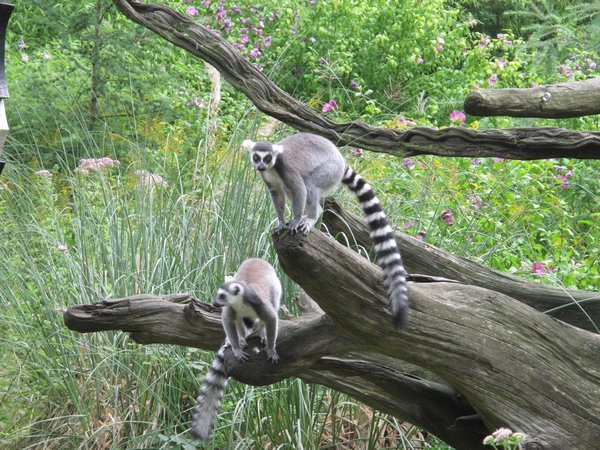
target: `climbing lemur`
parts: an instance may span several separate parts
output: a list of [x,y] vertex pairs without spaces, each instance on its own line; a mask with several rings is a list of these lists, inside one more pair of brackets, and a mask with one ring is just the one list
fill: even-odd
[[[355,193],[365,214],[370,230],[370,235],[374,242],[378,261],[384,272],[384,282],[390,299],[393,324],[399,329],[407,324],[408,306],[408,293],[405,269],[391,228],[376,196],[365,180],[347,165],[337,147],[325,138],[309,133],[299,133],[285,138],[275,145],[267,141],[254,142],[246,139],[241,145],[249,151],[251,160],[269,189],[279,223],[272,232],[279,233],[285,228],[294,234],[299,233],[307,235],[320,216],[325,195],[342,182]],[[284,211],[286,195],[291,200],[293,217],[291,222],[286,226]]]
[[225,344],[219,349],[204,381],[196,405],[190,431],[194,438],[204,440],[209,438],[228,379],[224,365],[224,351],[231,344],[235,358],[245,362],[249,356],[243,349],[246,345],[246,338],[258,322],[260,329],[260,335],[265,347],[267,359],[276,364],[280,360],[275,348],[278,330],[278,313],[282,289],[281,284],[272,266],[261,258],[251,258],[244,261],[240,266],[234,277],[226,277],[226,281],[218,289],[214,305],[222,308],[222,321],[226,336]]

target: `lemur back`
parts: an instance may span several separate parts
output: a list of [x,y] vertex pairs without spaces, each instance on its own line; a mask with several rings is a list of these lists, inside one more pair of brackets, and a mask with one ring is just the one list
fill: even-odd
[[233,278],[227,278],[218,290],[214,305],[222,308],[222,319],[226,337],[225,343],[219,350],[204,380],[195,409],[190,432],[196,439],[205,440],[209,438],[228,380],[224,364],[224,350],[231,345],[235,357],[241,361],[246,361],[249,355],[243,350],[246,346],[246,338],[252,331],[254,325],[259,322],[261,339],[265,344],[266,358],[277,364],[279,357],[275,349],[278,330],[278,314],[282,289],[281,284],[272,266],[261,258],[252,258],[244,261]]
[[[309,133],[299,133],[285,138],[275,145],[267,141],[254,142],[247,140],[242,143],[243,148],[249,149],[251,161],[259,172],[269,190],[278,219],[278,224],[272,232],[278,233],[285,229],[294,234],[299,233],[307,235],[322,213],[324,196],[342,182],[356,195],[365,214],[370,230],[370,235],[374,242],[378,261],[384,272],[384,282],[390,299],[393,325],[400,328],[406,325],[408,312],[408,293],[405,269],[391,228],[377,198],[369,185],[347,165],[337,147],[325,138]],[[286,226],[284,210],[286,197],[292,201],[292,221]]]

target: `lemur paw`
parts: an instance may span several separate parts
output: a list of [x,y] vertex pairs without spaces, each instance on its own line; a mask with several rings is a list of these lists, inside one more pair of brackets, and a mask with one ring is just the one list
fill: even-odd
[[291,233],[294,234],[300,233],[305,236],[308,235],[311,228],[313,224],[310,221],[303,219],[299,220],[294,220],[289,224],[288,228]]
[[240,336],[241,337],[238,337],[239,344],[240,348],[245,348],[247,347],[247,343],[246,339]]
[[280,358],[279,357],[275,349],[267,349],[269,348],[265,349],[265,350],[267,354],[267,359],[271,361],[273,364],[277,364]]
[[249,356],[249,354],[245,352],[241,349],[234,349],[233,353],[234,353],[235,358],[239,361],[240,361],[244,362],[248,360]]
[[286,224],[284,223],[279,223],[274,229],[273,227],[272,234],[276,235],[281,233],[282,231],[286,229]]

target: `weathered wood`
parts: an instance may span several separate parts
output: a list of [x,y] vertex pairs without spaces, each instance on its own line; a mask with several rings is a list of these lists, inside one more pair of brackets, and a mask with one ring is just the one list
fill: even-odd
[[[327,317],[311,308],[311,314],[291,320],[282,320],[277,346],[281,359],[277,366],[268,362],[263,353],[259,355],[252,351],[249,362],[240,363],[226,350],[226,363],[228,374],[239,381],[255,385],[265,385],[295,376],[312,383],[319,383],[353,396],[374,408],[422,427],[459,449],[483,449],[482,440],[488,430],[480,419],[472,420],[475,411],[458,391],[422,369],[395,359],[361,352],[362,344],[358,345],[345,338]],[[215,350],[221,345],[224,337],[219,314],[212,306],[196,301],[185,293],[163,296],[141,295],[69,308],[64,314],[65,323],[70,329],[81,332],[120,330],[130,333],[135,341],[143,344],[166,343]],[[258,346],[258,339],[252,338],[248,341],[251,346]]]
[[[518,300],[542,312],[546,312],[553,317],[580,328],[599,333],[597,324],[600,324],[600,293],[597,292],[558,288],[531,281],[498,271],[489,269],[464,258],[452,254],[403,233],[395,232],[396,239],[408,272],[443,277],[502,293]],[[362,218],[344,210],[333,199],[327,198],[323,218],[328,231],[334,236],[339,235],[341,243],[347,242],[348,238],[357,246],[368,250],[371,258],[375,256],[372,247],[372,241],[369,235],[369,231]]]
[[[292,376],[323,383],[354,395],[374,407],[411,420],[458,448],[476,448],[473,437],[505,425],[529,435],[526,448],[561,449],[567,448],[592,449],[600,435],[600,336],[559,322],[505,295],[475,286],[444,282],[409,283],[411,303],[409,327],[403,332],[393,329],[381,280],[381,269],[356,253],[316,230],[307,237],[280,235],[274,239],[282,267],[322,308],[326,315],[315,314],[283,322],[277,347],[283,362],[273,367],[262,354],[241,365],[226,351],[227,372],[245,383],[266,384]],[[136,339],[143,342],[166,342],[215,349],[224,334],[218,327],[218,317],[211,307],[194,303],[186,296],[173,296],[180,304],[149,296],[137,296],[117,302],[103,302],[71,308],[64,315],[68,327],[82,331],[117,329],[133,332]],[[418,376],[411,384],[392,361],[402,366],[406,362],[435,375],[430,380]],[[349,351],[363,356],[358,364],[346,355]]]
[[523,117],[556,118],[566,118],[600,114],[600,78],[592,78],[587,80],[547,85],[531,88],[482,89],[473,91],[465,98],[464,107],[466,113],[477,116],[500,116]]
[[230,84],[249,98],[259,110],[297,129],[322,135],[338,145],[349,145],[400,156],[426,155],[472,157],[498,157],[523,160],[553,158],[600,159],[600,132],[576,132],[553,127],[492,130],[472,130],[461,127],[438,129],[418,127],[405,131],[389,128],[374,127],[359,121],[343,123],[336,123],[313,111],[278,87],[250,62],[233,49],[228,42],[215,33],[186,16],[162,5],[140,3],[129,0],[112,0],[118,9],[131,20],[144,26],[167,40],[216,67]]
[[349,249],[317,232],[312,232],[307,239],[283,234],[274,240],[282,267],[320,306],[347,338],[358,344],[368,345],[370,351],[406,361],[431,371],[459,390],[479,414],[490,429],[506,426],[529,435],[527,448],[562,449],[568,448],[593,449],[600,434],[600,336],[559,322],[505,295],[482,288],[455,283],[408,284],[411,302],[409,325],[406,331],[397,331],[392,327],[381,282],[381,270]]

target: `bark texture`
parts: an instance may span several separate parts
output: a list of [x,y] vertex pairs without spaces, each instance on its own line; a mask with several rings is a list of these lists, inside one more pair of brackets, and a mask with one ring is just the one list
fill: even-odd
[[587,80],[521,89],[512,88],[502,89],[484,89],[473,91],[468,95],[464,103],[465,112],[472,115],[483,116],[537,117],[542,118],[563,118],[578,117],[588,115],[600,114],[600,78],[592,78]]
[[249,98],[259,110],[299,130],[322,135],[338,145],[349,145],[402,156],[426,155],[472,157],[498,157],[524,160],[566,157],[584,159],[600,159],[600,132],[577,132],[553,127],[492,130],[470,130],[462,127],[439,129],[418,127],[405,131],[389,128],[379,128],[360,122],[335,123],[316,113],[278,87],[259,70],[232,48],[227,41],[192,19],[162,5],[146,4],[125,0],[112,0],[118,9],[133,21],[146,27],[175,45],[197,56],[217,68],[230,84]]
[[[379,267],[320,232],[312,231],[308,237],[281,235],[274,240],[282,268],[318,303],[323,312],[283,321],[277,346],[282,362],[276,366],[270,364],[261,352],[242,365],[226,351],[227,373],[240,381],[251,384],[269,384],[291,376],[323,384],[355,396],[369,405],[421,426],[459,449],[483,448],[480,439],[489,431],[504,425],[528,434],[527,448],[560,449],[568,448],[593,449],[600,434],[600,336],[557,321],[504,294],[468,284],[416,277],[409,284],[411,303],[409,327],[403,332],[392,327]],[[134,339],[142,343],[158,342],[216,349],[224,337],[215,309],[183,295],[165,297],[139,296],[71,308],[65,314],[65,323],[73,330],[85,332],[115,329],[131,332]]]

